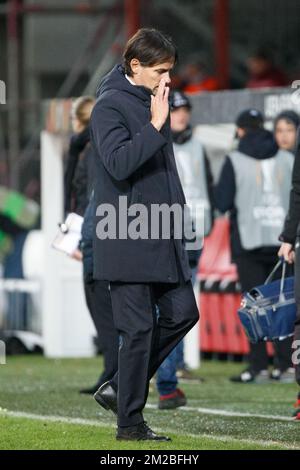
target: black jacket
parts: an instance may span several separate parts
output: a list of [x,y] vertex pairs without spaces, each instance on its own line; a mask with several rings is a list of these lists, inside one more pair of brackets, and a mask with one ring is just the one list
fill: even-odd
[[292,186],[290,194],[289,210],[286,218],[284,226],[283,231],[279,238],[281,242],[282,241],[289,243],[294,244],[297,234],[297,227],[299,236],[299,230],[298,226],[300,222],[300,147],[299,130],[298,133],[298,138],[293,170],[292,177]]
[[80,133],[72,135],[70,143],[69,151],[64,178],[65,202],[65,212],[75,212],[83,217],[93,187],[94,169],[94,158],[92,149],[90,143],[90,135],[89,126]]
[[74,212],[82,216],[84,215],[94,184],[94,157],[91,145],[88,143],[82,153],[81,157],[78,162],[74,176],[73,182],[74,198],[75,205]]
[[[215,196],[215,203],[218,209],[223,213],[230,211],[230,227],[231,251],[233,260],[237,257],[247,255],[253,256],[257,254],[259,256],[263,254],[273,254],[278,251],[278,247],[271,246],[267,246],[253,250],[247,250],[243,249],[240,238],[237,222],[237,212],[234,204],[236,191],[235,176],[233,166],[229,157],[227,156],[223,165],[218,183],[215,188],[214,194]],[[275,141],[272,133],[261,128],[260,130],[250,131],[239,141],[238,147],[238,151],[251,157],[258,160],[262,160],[274,157],[278,150],[278,147]]]
[[[120,196],[127,196],[128,206],[135,203],[142,203],[149,209],[153,203],[160,204],[165,203],[169,204],[178,203],[183,206],[185,201],[174,158],[169,120],[159,133],[151,124],[151,91],[143,87],[133,85],[126,79],[122,66],[118,65],[103,79],[98,91],[98,99],[91,115],[91,141],[95,151],[96,159],[95,184],[95,197],[96,205],[110,203],[118,211]],[[97,236],[94,228],[94,278],[102,280],[132,282],[178,282],[177,262],[180,264],[185,280],[191,278],[187,255],[182,240],[166,239],[124,239],[118,238],[101,240]],[[102,218],[96,216],[95,225]]]

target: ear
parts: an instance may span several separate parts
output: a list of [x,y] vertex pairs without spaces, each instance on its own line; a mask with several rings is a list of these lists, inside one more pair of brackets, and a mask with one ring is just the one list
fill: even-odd
[[139,60],[135,58],[133,58],[130,62],[130,66],[133,74],[134,74],[138,73],[139,69],[140,69],[141,65]]

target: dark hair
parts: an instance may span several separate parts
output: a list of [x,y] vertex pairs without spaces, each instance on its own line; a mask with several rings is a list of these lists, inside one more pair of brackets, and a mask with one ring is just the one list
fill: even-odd
[[286,111],[282,111],[281,113],[277,115],[274,121],[274,128],[275,130],[280,120],[284,120],[288,123],[294,125],[295,128],[297,129],[299,126],[300,122],[300,118],[298,114],[295,111],[291,110],[284,110]]
[[250,58],[254,58],[259,59],[272,63],[274,63],[274,54],[271,47],[269,46],[262,46],[260,47],[259,47],[250,54]]
[[123,61],[125,72],[128,76],[132,76],[132,72],[130,64],[131,60],[135,58],[139,60],[142,66],[152,66],[173,60],[176,64],[178,57],[177,49],[172,40],[172,39],[156,29],[145,28],[141,28],[127,42],[123,55]]

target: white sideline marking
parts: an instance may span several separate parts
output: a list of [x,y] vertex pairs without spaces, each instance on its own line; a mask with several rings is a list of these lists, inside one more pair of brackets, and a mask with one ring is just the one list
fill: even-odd
[[[57,423],[62,422],[62,423],[89,426],[102,427],[115,428],[115,424],[104,423],[99,421],[81,418],[74,418],[51,415],[42,415],[24,412],[10,411],[0,408],[0,416],[9,416],[15,418],[22,418],[41,421],[48,421]],[[290,449],[299,449],[299,446],[278,441],[247,439],[228,436],[224,436],[212,435],[204,433],[200,434],[184,433],[176,430],[176,433],[183,436],[199,439],[204,438],[217,441],[243,443],[251,445],[257,444],[264,447],[268,447],[276,445],[283,448]],[[183,407],[182,410],[191,411],[200,410],[200,408]],[[156,432],[174,432],[174,430],[168,429],[164,429],[164,430],[156,428]],[[154,405],[147,405],[148,408],[158,408]],[[277,417],[280,418],[287,418],[285,417]],[[215,411],[214,409],[209,411]]]
[[[261,418],[269,420],[294,422],[295,421],[292,417],[273,415],[256,414],[230,411],[219,409],[202,408],[196,407],[185,406],[176,409],[176,411],[197,412],[201,414],[206,414],[222,416],[248,418]],[[147,404],[145,408],[154,409],[158,409],[157,405],[151,404]],[[165,410],[159,410],[160,412]]]

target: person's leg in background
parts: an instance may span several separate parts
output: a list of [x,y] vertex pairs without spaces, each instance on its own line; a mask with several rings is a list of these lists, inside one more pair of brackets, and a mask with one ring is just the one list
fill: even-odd
[[[176,347],[176,365],[177,373],[176,371],[177,378],[187,380],[196,380],[201,381],[202,379],[194,374],[188,367],[185,361],[184,356],[184,339]],[[198,267],[201,254],[202,250],[189,250],[188,253],[189,259],[189,263],[192,275],[191,280],[194,289],[197,279]]]
[[[247,383],[254,382],[263,383],[269,380],[268,367],[269,361],[265,342],[255,343],[249,343],[250,348],[249,359],[249,366],[240,375],[229,378],[232,382]],[[264,283],[266,279],[266,271],[260,259],[250,255],[241,256],[235,260],[237,267],[240,282],[242,290],[242,292],[246,292],[252,289],[253,287]]]
[[[289,337],[281,340],[274,340],[273,343],[274,350],[273,367],[270,377],[272,380],[279,381],[282,383],[293,383],[295,380],[295,375],[293,366],[292,361],[292,349],[293,337]],[[266,279],[278,261],[278,257],[272,259],[272,256],[271,259],[266,261],[265,267]],[[286,277],[294,275],[294,265],[286,265]],[[274,276],[274,280],[281,278],[282,272],[281,266],[277,271]]]
[[[186,398],[183,392],[177,387],[178,381],[176,374],[176,372],[177,346],[167,357],[160,366],[157,371],[156,378],[156,382],[157,388],[159,395],[159,400],[158,409],[173,409],[182,406],[184,406],[187,402]],[[183,342],[181,340],[180,344]]]
[[112,378],[118,369],[118,361],[119,337],[114,325],[111,300],[109,288],[109,282],[90,279],[91,280],[85,279],[84,287],[87,305],[96,329],[97,335],[102,348],[104,363],[104,369],[97,382],[94,386],[81,390],[80,393],[94,394],[100,386]]
[[96,330],[99,341],[102,347],[104,362],[104,370],[94,386],[80,390],[81,393],[92,394],[96,393],[99,387],[114,376],[118,368],[118,359],[119,337],[114,325],[111,299],[109,287],[109,283],[106,281],[93,280],[93,216],[96,210],[93,193],[86,209],[82,229],[82,234],[81,247],[83,266],[83,280],[86,302]]
[[[7,299],[7,329],[18,330],[26,330],[29,322],[27,304],[28,304],[29,294],[21,292],[7,292]],[[29,232],[24,230],[16,235],[13,240],[13,251],[7,255],[4,261],[4,268],[3,275],[5,279],[24,279],[22,256],[23,249],[28,233]]]
[[275,353],[274,358],[274,368],[271,374],[271,379],[280,381],[282,383],[293,383],[295,380],[295,374],[292,362],[292,344],[294,340],[293,337],[289,337],[282,340],[277,340],[273,341],[274,349]]
[[[180,360],[183,360],[183,347],[184,343],[182,339],[169,355],[165,359],[159,367],[158,367],[156,375],[156,385],[159,396],[158,409],[174,409],[178,407],[186,405],[186,398],[183,392],[177,388],[178,383],[177,370],[177,365],[178,353],[180,356]],[[159,309],[156,305],[157,318],[159,318]]]

